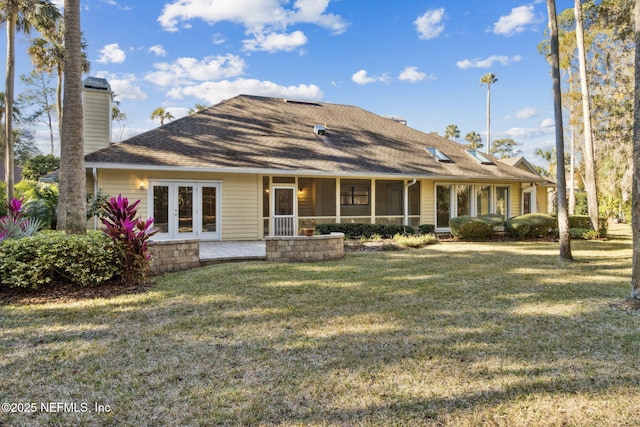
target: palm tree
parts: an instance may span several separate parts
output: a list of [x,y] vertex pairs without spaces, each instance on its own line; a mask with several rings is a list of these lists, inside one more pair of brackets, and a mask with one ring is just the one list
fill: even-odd
[[64,43],[65,47],[64,68],[65,75],[64,82],[64,91],[59,182],[58,218],[57,227],[71,234],[82,234],[86,232],[86,186],[84,156],[82,92],[82,38],[80,24],[80,11],[79,0],[64,0]]
[[640,87],[640,66],[637,65],[640,60],[640,0],[636,0],[634,12],[635,24],[635,68],[633,138],[633,157],[634,167],[632,191],[632,221],[633,249],[631,295],[632,298],[640,298],[640,189]]
[[487,125],[487,153],[491,152],[490,151],[491,145],[490,120],[490,90],[492,84],[498,81],[495,74],[491,73],[486,73],[488,74],[483,75],[481,79],[481,85],[487,85],[487,105],[486,109]]
[[453,124],[449,124],[446,129],[445,132],[444,136],[449,139],[456,139],[460,137],[460,131],[457,125]]
[[[6,111],[12,111],[14,102],[15,66],[15,47],[16,29],[28,34],[33,26],[44,28],[51,26],[60,16],[60,12],[54,4],[47,0],[0,0],[0,22],[6,23],[7,33],[7,51],[5,93]],[[5,114],[5,141],[6,183],[7,201],[13,200],[14,192],[14,139],[12,114]]]
[[[64,55],[65,51],[64,36],[64,21],[58,20],[53,27],[42,30],[42,37],[33,39],[28,50],[32,63],[37,71],[44,72],[51,74],[55,72],[57,77],[56,105],[59,131],[61,133],[62,119],[62,91],[64,71]],[[81,42],[82,48],[82,71],[87,74],[90,69],[90,64],[86,55],[86,43],[83,38]]]
[[469,142],[469,147],[472,149],[479,149],[483,147],[483,145],[481,142],[481,135],[474,131],[472,131],[467,133],[464,139]]
[[555,0],[547,0],[547,4],[550,34],[550,59],[552,71],[554,106],[555,129],[556,145],[556,166],[558,218],[559,241],[560,249],[559,258],[564,261],[573,260],[571,251],[568,218],[564,153],[564,134],[562,111],[562,98],[559,62],[559,44]]
[[188,110],[188,114],[193,114],[197,112],[199,112],[209,107],[205,106],[207,105],[196,103],[194,107],[195,108],[191,108]]
[[591,124],[591,109],[589,91],[587,79],[585,45],[584,40],[582,10],[581,0],[575,0],[575,6],[574,10],[576,22],[576,39],[578,50],[579,67],[582,99],[584,136],[584,151],[583,149],[585,172],[584,181],[587,197],[588,211],[592,229],[598,232],[599,228],[599,218],[597,194],[597,188],[593,142],[593,136]]
[[163,108],[164,107],[159,107],[154,110],[151,114],[150,118],[153,120],[160,119],[160,123],[161,127],[163,125],[165,120],[173,120],[174,116],[168,111]]

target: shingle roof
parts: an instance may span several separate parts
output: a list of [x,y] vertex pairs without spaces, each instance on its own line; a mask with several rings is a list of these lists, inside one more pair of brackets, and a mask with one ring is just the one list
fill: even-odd
[[[276,98],[241,95],[206,109],[87,155],[85,159],[87,167],[181,168],[223,171],[281,173],[353,175],[397,175],[414,177],[534,180],[539,177],[498,161],[493,165],[483,165],[466,153],[467,147],[437,135],[424,133],[392,120],[353,106],[325,103],[293,101]],[[434,147],[448,156],[455,163],[442,163],[426,152],[425,147]],[[317,135],[314,131],[315,124],[326,127],[325,135]]]

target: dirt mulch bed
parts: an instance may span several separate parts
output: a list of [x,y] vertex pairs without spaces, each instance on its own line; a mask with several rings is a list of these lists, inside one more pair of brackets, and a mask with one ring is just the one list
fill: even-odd
[[94,287],[80,287],[62,283],[53,284],[37,289],[9,288],[0,288],[0,304],[15,304],[22,305],[35,304],[62,303],[86,299],[109,298],[121,295],[142,293],[152,287],[155,283],[152,279],[144,283],[136,285],[126,285],[116,282]]

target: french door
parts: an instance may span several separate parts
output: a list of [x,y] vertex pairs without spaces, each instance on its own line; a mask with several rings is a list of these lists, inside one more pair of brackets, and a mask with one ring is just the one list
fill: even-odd
[[155,219],[154,226],[159,230],[154,239],[187,239],[220,240],[220,182],[213,182],[149,181],[149,210]]

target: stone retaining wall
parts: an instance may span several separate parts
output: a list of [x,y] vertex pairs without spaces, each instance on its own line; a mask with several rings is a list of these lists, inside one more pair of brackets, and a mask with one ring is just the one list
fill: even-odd
[[200,266],[199,254],[200,250],[198,240],[173,240],[171,241],[155,241],[149,242],[149,248],[151,255],[151,269],[154,274],[159,274],[190,269]]
[[269,236],[265,237],[266,249],[266,261],[291,262],[312,262],[329,260],[342,258],[344,255],[344,233],[332,233],[327,235],[301,236]]

